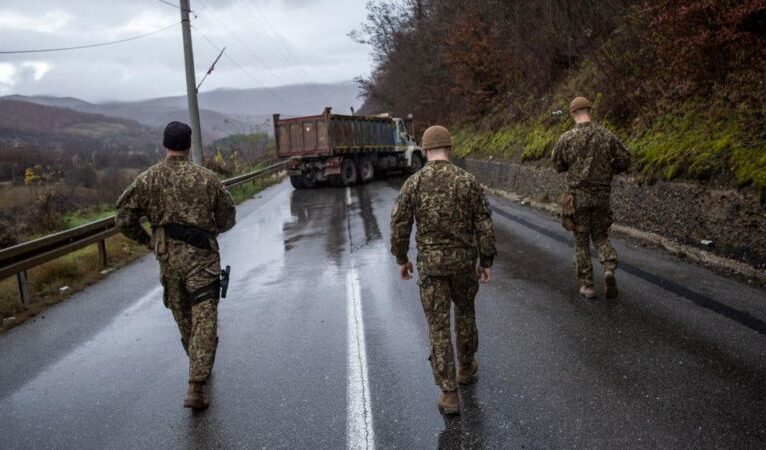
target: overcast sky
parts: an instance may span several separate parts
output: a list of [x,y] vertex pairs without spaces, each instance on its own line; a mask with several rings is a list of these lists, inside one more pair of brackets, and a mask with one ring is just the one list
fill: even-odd
[[[204,83],[202,91],[226,87],[245,88],[312,82],[322,83],[344,81],[369,73],[371,63],[368,48],[351,40],[346,33],[358,27],[365,17],[365,0],[191,0],[192,18],[196,73],[199,81],[218,53],[204,37],[219,47],[227,46],[226,53],[245,69],[222,57],[214,72]],[[0,54],[0,95],[12,94],[70,96],[90,101],[131,100],[185,94],[184,65],[180,23],[164,32],[134,41],[105,47],[60,52],[13,55]],[[158,30],[180,21],[180,9],[155,0],[1,0],[0,5],[0,51],[35,49],[74,46],[122,39]],[[179,0],[166,0],[177,5]]]

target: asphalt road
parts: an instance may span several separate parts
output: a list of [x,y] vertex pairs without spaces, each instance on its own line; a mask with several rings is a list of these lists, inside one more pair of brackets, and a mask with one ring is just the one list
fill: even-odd
[[487,448],[763,448],[766,441],[766,293],[657,251],[616,240],[624,270],[617,273],[622,295],[616,302],[578,298],[570,239],[554,218],[499,199],[492,199],[499,252],[491,284],[482,286],[477,301],[481,367],[477,384],[461,389],[462,416],[445,419],[434,406],[437,394],[427,360],[427,333],[415,281],[401,282],[388,248],[390,210],[401,180],[388,180],[357,188],[294,191],[284,182],[239,207],[237,227],[221,238],[223,261],[234,269],[229,297],[220,305],[220,346],[212,380],[212,406],[199,415],[181,407],[186,386],[187,363],[171,315],[161,304],[156,262],[150,257],[121,270],[35,319],[0,336],[0,448],[17,448]]

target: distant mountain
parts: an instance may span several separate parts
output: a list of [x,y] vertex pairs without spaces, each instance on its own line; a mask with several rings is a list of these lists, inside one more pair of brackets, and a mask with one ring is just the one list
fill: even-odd
[[[200,94],[200,104],[207,108],[224,113],[228,113],[260,116],[265,115],[270,116],[278,112],[284,116],[301,116],[321,113],[325,107],[330,107],[338,113],[349,114],[351,107],[358,109],[361,104],[357,83],[351,81],[333,84],[313,84],[291,85],[268,89],[251,89],[241,90],[223,89]],[[186,97],[180,97],[184,102]]]
[[[96,114],[118,118],[128,119],[150,127],[162,128],[166,123],[175,120],[189,122],[188,109],[177,107],[150,105],[146,105],[142,102],[132,103],[112,103],[96,104],[69,97],[30,96],[12,95],[0,98],[4,100],[10,100],[60,108],[65,108],[81,112]],[[203,129],[203,138],[206,144],[218,139],[236,133],[248,133],[259,128],[235,117],[202,108],[200,112]],[[260,121],[254,123],[261,123],[265,118]]]
[[[308,84],[290,85],[271,88],[237,89],[220,89],[200,93],[198,97],[201,108],[232,116],[253,117],[270,117],[275,113],[290,116],[297,116],[321,113],[324,107],[332,107],[336,112],[349,113],[351,107],[358,109],[361,103],[358,97],[358,87],[354,81],[332,84]],[[153,108],[186,109],[186,95],[152,99],[131,103]]]
[[69,108],[48,106],[27,102],[0,98],[0,143],[9,146],[26,145],[30,144],[51,149],[68,149],[74,151],[81,151],[85,149],[98,150],[108,150],[119,149],[142,152],[156,150],[158,145],[157,140],[161,130],[141,125],[135,121],[96,114],[79,112]]
[[[271,125],[272,114],[279,113],[285,116],[294,116],[318,114],[327,106],[340,113],[349,113],[351,107],[358,108],[361,102],[358,98],[358,88],[353,81],[332,84],[311,84],[293,85],[270,88],[240,89],[220,89],[199,94],[200,111],[203,137],[205,143],[233,134],[245,134],[257,131],[272,132]],[[144,125],[160,128],[169,121],[176,120],[188,122],[187,101],[185,96],[174,96],[131,102],[90,103],[71,97],[30,96],[13,95],[1,98],[21,101],[134,120]]]

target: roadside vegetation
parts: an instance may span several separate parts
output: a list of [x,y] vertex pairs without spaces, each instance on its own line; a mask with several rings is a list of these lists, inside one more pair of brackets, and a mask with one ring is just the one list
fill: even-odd
[[413,113],[421,130],[432,123],[450,124],[456,131],[457,152],[462,156],[491,157],[544,165],[558,136],[571,126],[567,106],[572,97],[583,94],[595,102],[596,119],[615,129],[634,153],[633,173],[643,181],[686,179],[754,189],[766,200],[766,40],[766,0],[665,0],[654,2],[635,0],[610,0],[575,2],[563,0],[539,0],[524,2],[438,0],[371,1],[367,23],[352,36],[372,47],[376,66],[369,79],[360,80],[367,102],[362,112],[391,111],[398,115]]
[[[7,215],[0,232],[7,237],[1,248],[31,239],[85,224],[114,214],[113,201],[139,171],[137,168],[130,176],[122,179],[106,194],[95,189],[92,196],[78,197],[59,194],[60,190],[68,187],[59,180],[48,183],[37,183],[30,185],[19,185],[7,184],[0,187],[0,212]],[[132,262],[148,253],[146,249],[121,235],[107,239],[108,269],[101,268],[97,246],[92,245],[27,271],[32,304],[25,311],[20,302],[16,276],[0,280],[0,318],[17,317],[12,326],[38,314],[47,307],[60,301],[102,279],[116,269]],[[225,178],[242,174],[264,167],[274,157],[273,144],[268,137],[259,136],[255,137],[241,136],[232,138],[216,145],[206,152],[212,155],[204,164]],[[268,176],[229,190],[237,204],[255,196],[258,192],[280,181],[279,176]],[[256,152],[254,148],[243,147],[243,142],[262,147]],[[87,203],[91,199],[105,197],[107,201]],[[256,163],[242,154],[257,155]],[[18,220],[12,222],[14,215]]]

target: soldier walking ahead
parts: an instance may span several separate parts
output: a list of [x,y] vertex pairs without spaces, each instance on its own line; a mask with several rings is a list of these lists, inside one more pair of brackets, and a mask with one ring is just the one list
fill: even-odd
[[[219,275],[221,271],[217,240],[217,235],[232,228],[235,223],[235,210],[231,197],[214,173],[189,161],[188,154],[191,143],[191,129],[185,123],[171,122],[165,127],[163,144],[166,149],[166,159],[139,175],[120,197],[117,203],[116,225],[125,236],[152,248],[160,264],[161,281],[164,288],[164,303],[171,311],[180,331],[182,344],[189,358],[189,384],[184,406],[193,409],[205,409],[209,402],[203,387],[211,373],[217,346],[217,308],[220,292]],[[141,217],[147,217],[153,230],[151,237],[140,224]]]
[[[471,384],[478,369],[478,363],[474,356],[478,347],[478,335],[475,316],[474,300],[479,288],[478,281],[490,282],[493,259],[496,253],[491,212],[481,186],[473,176],[449,162],[452,141],[448,129],[435,125],[424,132],[422,145],[428,160],[427,165],[405,182],[393,207],[391,225],[391,250],[399,265],[402,279],[407,280],[412,278],[413,267],[407,256],[413,220],[417,222],[416,240],[418,253],[417,262],[421,300],[428,324],[431,347],[430,360],[436,384],[443,390],[438,400],[438,407],[447,414],[459,414],[458,384]],[[450,332],[450,312],[452,302],[455,306],[455,325],[458,365],[457,378]]]
[[610,205],[611,183],[615,174],[626,171],[630,164],[630,153],[619,139],[607,129],[592,122],[590,115],[591,104],[585,97],[577,97],[571,102],[570,111],[576,124],[575,128],[563,134],[554,147],[551,155],[557,172],[567,172],[568,191],[562,199],[562,215],[564,227],[574,232],[576,269],[580,283],[580,294],[587,298],[596,297],[590,251],[590,241],[592,240],[604,269],[605,297],[614,298],[618,295],[615,274],[618,264],[617,255],[608,238],[608,231],[614,219]]

